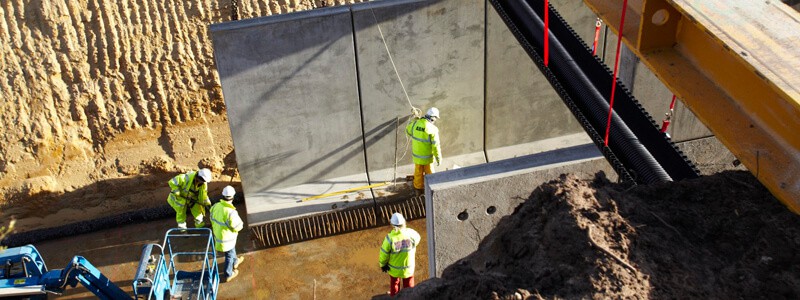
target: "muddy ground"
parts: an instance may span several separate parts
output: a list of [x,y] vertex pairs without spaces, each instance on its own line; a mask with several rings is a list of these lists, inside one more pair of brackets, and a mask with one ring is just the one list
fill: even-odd
[[800,292],[800,217],[790,212],[780,203],[748,172],[730,171],[700,179],[638,187],[628,190],[602,179],[582,180],[572,176],[565,176],[536,188],[525,203],[519,206],[514,214],[503,218],[499,224],[481,243],[478,250],[447,268],[440,279],[429,280],[400,293],[400,298],[411,299],[586,299],[632,298],[641,299],[799,299]]
[[[600,177],[589,181],[566,175],[534,189],[528,199],[511,215],[503,218],[475,252],[447,268],[441,278],[428,280],[427,247],[420,247],[417,256],[417,288],[401,291],[400,299],[522,299],[530,297],[549,299],[607,298],[674,299],[698,298],[727,299],[800,299],[800,218],[790,212],[764,189],[748,172],[723,172],[695,180],[625,189]],[[220,285],[220,299],[345,299],[386,298],[387,278],[377,267],[378,245],[389,228],[377,228],[269,249],[256,249],[247,234],[241,234],[237,248],[247,259],[237,280]],[[166,229],[174,225],[174,220],[166,219],[105,230],[36,244],[51,269],[63,268],[74,254],[86,257],[119,286],[131,294],[131,284],[142,244],[160,242]],[[60,299],[95,299],[84,287],[72,288]],[[425,220],[415,220],[409,226],[418,230],[426,243]]]
[[[247,233],[240,234],[237,244],[237,251],[246,258],[240,269],[240,275],[231,282],[220,284],[218,299],[365,299],[388,292],[388,275],[381,272],[378,266],[379,247],[390,228],[383,227],[324,238],[268,249],[255,249]],[[104,274],[129,294],[133,295],[131,285],[141,252],[142,246],[148,243],[161,243],[165,231],[174,225],[174,220],[166,219],[139,224],[122,226],[82,235],[39,243],[35,245],[42,254],[48,267],[52,269],[63,269],[75,254],[84,256]],[[428,264],[427,249],[424,245],[418,248],[416,277],[420,281],[428,278]],[[97,299],[82,286],[67,289],[65,295],[50,299]],[[421,234],[424,244],[427,238],[424,219],[409,222],[409,227],[416,229]]]

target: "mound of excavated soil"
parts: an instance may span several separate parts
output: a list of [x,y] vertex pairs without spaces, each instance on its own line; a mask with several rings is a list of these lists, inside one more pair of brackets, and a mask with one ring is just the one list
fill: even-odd
[[747,172],[727,172],[694,180],[637,187],[627,190],[600,177],[592,181],[581,180],[573,176],[565,176],[536,188],[527,201],[519,206],[513,214],[502,219],[498,226],[481,242],[478,250],[447,268],[440,279],[428,280],[411,289],[401,291],[400,298],[427,299],[458,299],[595,298],[644,298],[667,299],[703,298],[726,299],[799,299],[800,292],[800,217],[790,212]]

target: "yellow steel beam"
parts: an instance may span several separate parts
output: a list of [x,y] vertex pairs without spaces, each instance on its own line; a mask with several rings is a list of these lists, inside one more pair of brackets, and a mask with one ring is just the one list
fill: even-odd
[[[795,213],[800,213],[800,14],[779,1],[727,0],[630,0],[626,16],[623,41],[697,116],[770,191]],[[618,33],[623,0],[583,0],[586,4],[606,22],[614,32]]]

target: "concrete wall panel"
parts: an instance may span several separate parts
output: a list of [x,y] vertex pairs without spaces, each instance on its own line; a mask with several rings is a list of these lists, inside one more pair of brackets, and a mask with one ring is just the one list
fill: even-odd
[[446,267],[476,250],[481,240],[492,230],[502,217],[510,215],[519,204],[526,200],[537,186],[555,178],[564,173],[578,174],[590,178],[597,172],[602,170],[613,181],[617,176],[593,144],[588,144],[504,160],[431,175],[426,183],[426,198],[429,262],[430,276],[440,276]]
[[[342,189],[347,185],[367,184],[356,77],[351,19],[348,7],[337,7],[275,17],[260,18],[211,26],[218,69],[224,89],[227,111],[249,213],[253,216],[258,207],[285,202],[295,203],[297,199],[318,193]],[[322,180],[322,186],[301,190],[284,190],[280,193],[273,193],[279,189]],[[342,186],[329,179],[360,174]],[[264,220],[249,219],[251,225]]]
[[[436,105],[443,115],[437,123],[441,131],[444,160],[440,170],[477,164],[584,144],[590,140],[492,8],[484,0],[451,0],[425,1],[404,0],[400,1],[379,1],[213,25],[212,31],[218,70],[223,84],[228,116],[246,196],[250,225],[290,216],[372,202],[372,194],[366,191],[300,203],[302,198],[395,179],[411,173],[411,154],[404,128],[409,119],[410,107],[387,53],[388,48],[413,105],[423,110]],[[660,122],[671,95],[654,75],[632,56],[626,56],[621,76],[650,113]],[[553,0],[553,4],[587,44],[591,46],[596,16],[579,0]],[[677,140],[693,139],[708,134],[693,116],[679,104],[671,132]],[[616,37],[610,32],[604,47],[602,37],[599,52],[613,60]]]
[[[485,162],[483,151],[483,108],[484,2],[480,0],[446,0],[442,1],[390,1],[353,5],[353,18],[356,32],[357,50],[367,151],[368,165],[372,182],[391,180],[392,172],[385,172],[394,167],[395,159],[407,153],[399,165],[411,165],[410,145],[406,146],[405,127],[411,111],[410,105],[404,94],[386,50],[387,45],[398,72],[413,105],[424,111],[433,106],[441,110],[441,118],[436,124],[440,130],[444,160],[442,168],[469,165]],[[381,31],[387,44],[381,39]]]
[[[546,151],[558,148],[588,143],[590,140],[561,99],[533,62],[493,8],[489,7],[487,12],[486,53],[486,150],[489,161],[496,161],[502,159]],[[556,142],[548,140],[563,136],[572,136],[566,139],[560,139]]]

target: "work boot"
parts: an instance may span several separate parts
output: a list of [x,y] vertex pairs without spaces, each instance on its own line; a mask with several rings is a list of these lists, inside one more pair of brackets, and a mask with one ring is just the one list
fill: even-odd
[[234,269],[233,273],[229,276],[228,275],[225,281],[226,283],[229,282],[237,276],[238,276],[239,271],[235,269]]
[[423,189],[415,189],[415,196],[423,196],[425,194],[425,190]]
[[187,232],[187,227],[185,222],[183,223],[178,223],[178,227],[176,227],[180,230],[177,232],[182,234]]
[[233,265],[234,270],[238,270],[239,267],[242,263],[244,259],[244,256],[238,256],[237,258],[237,262]]

